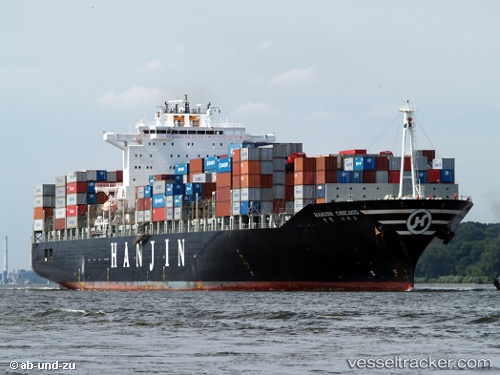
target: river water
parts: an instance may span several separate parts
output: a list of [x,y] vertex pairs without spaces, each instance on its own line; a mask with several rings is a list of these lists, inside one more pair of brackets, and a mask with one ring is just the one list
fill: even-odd
[[7,374],[235,374],[439,374],[500,373],[500,293],[491,285],[440,285],[420,284],[413,291],[396,293],[352,292],[120,292],[75,291],[35,287],[0,287],[0,374]]

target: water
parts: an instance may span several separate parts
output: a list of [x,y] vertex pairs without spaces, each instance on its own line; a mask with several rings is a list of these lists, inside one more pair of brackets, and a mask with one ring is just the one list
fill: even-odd
[[[411,292],[389,293],[357,292],[95,292],[37,288],[0,288],[0,374],[127,374],[131,373],[162,374],[360,374],[370,373],[391,374],[411,374],[500,373],[500,292],[487,285],[419,285]],[[452,367],[459,360],[469,360],[470,366],[481,359],[491,359],[491,368],[459,370],[447,367],[439,369],[432,367],[440,359],[452,361]],[[384,361],[385,368],[367,368],[370,364],[351,369],[348,360],[367,359]],[[58,365],[59,370],[26,370],[29,364]],[[26,369],[11,370],[10,361],[15,361]],[[395,368],[399,357],[400,365],[406,358],[407,368]],[[420,361],[416,368],[408,368],[410,361]]]

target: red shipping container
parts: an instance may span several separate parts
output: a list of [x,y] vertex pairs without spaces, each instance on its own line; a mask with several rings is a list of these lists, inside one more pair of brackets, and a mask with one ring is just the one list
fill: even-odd
[[275,213],[279,213],[284,211],[285,209],[285,200],[281,199],[274,199],[273,202],[273,212]]
[[295,199],[294,194],[294,185],[285,185],[285,200],[288,201],[292,201]]
[[285,185],[294,185],[294,173],[292,172],[290,172],[285,174]]
[[424,156],[426,156],[428,161],[433,162],[431,161],[435,159],[435,150],[422,150],[423,157]]
[[205,183],[204,186],[203,192],[203,196],[205,200],[212,199],[212,193],[216,191],[216,183]]
[[150,210],[152,205],[151,202],[151,198],[144,198],[144,210]]
[[273,175],[271,174],[261,174],[261,187],[264,188],[271,188],[273,185]]
[[303,157],[299,158],[294,159],[294,172],[314,172],[316,169],[316,158],[312,157]]
[[316,170],[319,171],[324,171],[322,170],[329,171],[335,171],[338,169],[337,162],[337,157],[335,156],[320,156],[316,158]]
[[337,183],[338,181],[338,173],[337,171],[327,170],[321,170],[316,172],[316,183],[318,184],[333,183]]
[[53,208],[49,207],[44,207],[46,208],[34,208],[34,218],[35,220],[40,219],[47,219],[52,217],[53,215]]
[[230,187],[232,182],[232,176],[231,172],[224,172],[222,173],[217,173],[216,177],[216,181],[217,187]]
[[166,208],[162,207],[163,208],[153,208],[152,213],[152,221],[155,222],[161,222],[165,221]]
[[295,173],[294,174],[294,184],[297,185],[311,185],[315,184],[315,172],[297,172]]
[[375,157],[375,169],[378,171],[388,171],[389,169],[389,158],[386,156],[379,156]]
[[240,178],[240,182],[241,188],[250,188],[254,187],[256,188],[261,187],[261,175],[259,174],[242,174]]
[[376,172],[374,171],[366,171],[366,170],[362,172],[363,174],[363,183],[375,183],[376,181]]
[[217,202],[230,202],[231,187],[218,187],[217,190],[216,198]]
[[388,182],[393,184],[397,183],[398,185],[400,182],[400,171],[398,171],[392,170],[388,172]]
[[75,216],[85,215],[87,211],[87,205],[82,205],[84,204],[80,205],[76,205],[68,206],[66,208],[66,217],[70,217]]
[[64,218],[60,219],[55,219],[55,230],[61,230],[66,228],[66,219]]
[[350,150],[347,150],[339,151],[339,154],[342,155],[364,155],[367,153],[366,149],[354,149]]
[[428,169],[427,172],[427,182],[430,183],[440,183],[441,181],[441,170],[437,169]]
[[123,182],[123,170],[117,170],[115,171],[116,173],[116,182]]
[[137,210],[139,211],[143,211],[144,209],[144,202],[145,198],[138,198],[137,201]]
[[404,160],[404,170],[407,171],[411,171],[411,158],[409,157],[405,157]]
[[218,201],[216,205],[216,217],[221,217],[230,216],[231,208],[231,202],[229,201]]
[[81,193],[87,193],[87,182],[85,181],[79,181],[81,182],[76,182],[68,183],[66,186],[66,193],[68,194]]

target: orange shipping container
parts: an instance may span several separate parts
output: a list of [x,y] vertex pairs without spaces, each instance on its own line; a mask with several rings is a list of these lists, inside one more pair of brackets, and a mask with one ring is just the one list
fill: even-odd
[[315,184],[315,173],[313,172],[298,172],[294,173],[294,184],[297,185],[311,185]]
[[221,187],[230,187],[231,185],[232,180],[232,176],[231,172],[224,172],[222,173],[217,173],[216,178],[216,184],[218,188]]
[[229,202],[230,200],[231,188],[229,187],[219,187],[217,188],[216,199],[217,203],[220,202],[225,202],[225,201]]
[[231,206],[231,202],[229,201],[218,201],[216,205],[216,217],[219,217],[230,216]]
[[232,160],[232,172],[233,176],[236,175],[240,175],[241,173],[241,167],[240,162],[238,162],[233,159]]
[[241,188],[249,188],[254,187],[256,188],[261,187],[261,178],[260,174],[254,175],[250,174],[242,174],[240,180]]
[[338,181],[338,175],[337,171],[327,170],[321,170],[316,172],[316,183],[318,184],[333,183],[337,183]]
[[316,168],[316,158],[312,157],[301,157],[303,158],[298,158],[294,160],[294,171],[297,172],[314,172]]
[[152,211],[152,221],[155,222],[161,222],[165,221],[166,208],[162,207],[163,208],[154,208]]
[[241,149],[238,148],[233,150],[232,153],[233,162],[240,162],[241,160]]
[[66,219],[64,218],[60,218],[62,219],[55,219],[55,230],[61,230],[66,228]]
[[66,187],[66,193],[68,194],[81,193],[87,193],[87,182],[85,181],[82,181],[78,182],[72,182],[67,184]]
[[316,158],[316,170],[319,171],[335,171],[338,169],[337,166],[337,157],[335,156],[320,156]]
[[34,208],[34,218],[35,220],[40,219],[44,219],[51,218],[53,215],[53,208],[49,207],[44,207],[46,208]]
[[232,180],[232,188],[237,189],[239,189],[241,187],[241,183],[240,178],[242,177],[238,174],[239,175],[233,175]]
[[241,172],[240,172],[242,175],[247,174],[253,175],[260,174],[260,160],[246,160],[241,162],[240,161]]
[[195,159],[191,159],[189,163],[190,165],[190,174],[198,174],[203,173],[204,165],[204,159],[202,158],[199,158]]

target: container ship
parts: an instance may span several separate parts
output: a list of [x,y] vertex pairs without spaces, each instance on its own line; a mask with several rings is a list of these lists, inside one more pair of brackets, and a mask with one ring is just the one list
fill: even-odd
[[413,288],[415,267],[421,254],[435,243],[451,241],[456,228],[473,206],[471,199],[460,196],[455,179],[455,159],[437,157],[435,150],[416,149],[414,107],[407,103],[402,108],[403,139],[400,157],[387,151],[369,153],[364,149],[349,149],[326,155],[307,156],[301,143],[278,143],[274,134],[248,134],[243,125],[214,119],[221,110],[208,104],[191,106],[186,95],[182,100],[168,101],[156,111],[154,122],[138,122],[134,133],[104,133],[103,139],[122,151],[124,169],[73,171],[48,183],[34,186],[34,217],[31,255],[33,269],[41,276],[69,289],[122,290],[339,290],[404,291]]

